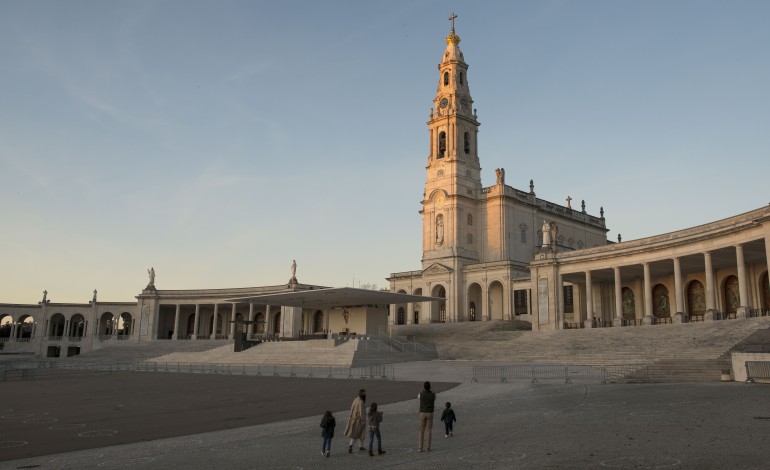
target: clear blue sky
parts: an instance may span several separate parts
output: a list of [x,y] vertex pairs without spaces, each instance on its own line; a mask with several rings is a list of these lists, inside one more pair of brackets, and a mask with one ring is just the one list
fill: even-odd
[[46,288],[54,302],[85,302],[98,288],[100,301],[130,301],[147,283],[146,269],[154,265],[159,289],[218,288],[282,284],[289,279],[291,259],[297,259],[300,282],[337,286],[371,282],[385,288],[388,273],[421,268],[421,204],[428,150],[427,122],[452,9],[458,13],[457,30],[469,69],[468,80],[481,123],[479,144],[485,186],[494,183],[494,167],[505,167],[507,184],[526,190],[532,177],[539,197],[562,204],[569,194],[595,214],[604,206],[611,240],[620,232],[626,240],[689,227],[767,205],[770,168],[770,1],[395,1],[23,1],[0,0],[0,302],[36,303]]

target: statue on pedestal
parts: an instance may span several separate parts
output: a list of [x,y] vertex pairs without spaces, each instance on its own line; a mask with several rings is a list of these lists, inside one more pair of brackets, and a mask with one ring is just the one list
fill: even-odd
[[542,235],[543,239],[542,244],[542,248],[545,249],[551,245],[551,235],[550,224],[545,220],[543,220],[542,230]]
[[155,274],[154,267],[150,267],[152,268],[148,269],[149,282],[146,288],[146,289],[151,290],[155,290],[154,282],[155,280]]
[[291,269],[291,277],[289,281],[289,284],[294,285],[298,284],[298,279],[297,281],[296,274],[297,264],[295,260],[292,260]]

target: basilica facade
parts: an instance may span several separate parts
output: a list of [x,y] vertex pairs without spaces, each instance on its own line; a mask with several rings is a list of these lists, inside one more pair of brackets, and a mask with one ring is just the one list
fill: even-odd
[[722,220],[667,234],[617,244],[606,239],[607,227],[602,207],[598,216],[586,213],[584,201],[578,209],[537,198],[532,179],[528,191],[506,185],[504,168],[496,168],[496,181],[490,186],[482,186],[478,151],[479,121],[470,93],[468,66],[460,49],[460,39],[452,27],[438,70],[438,86],[427,125],[430,129],[426,181],[422,201],[422,267],[418,270],[392,273],[388,279],[392,292],[439,297],[439,301],[390,305],[390,323],[401,324],[522,319],[531,322],[533,330],[660,324],[725,319],[769,314],[770,298],[767,262],[770,257],[770,206]]

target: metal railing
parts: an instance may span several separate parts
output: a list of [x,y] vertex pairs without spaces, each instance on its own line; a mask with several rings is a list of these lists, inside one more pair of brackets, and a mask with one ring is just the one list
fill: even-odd
[[274,376],[298,378],[326,378],[395,380],[394,367],[390,365],[378,365],[355,367],[305,364],[281,365],[175,362],[90,362],[68,361],[26,361],[2,364],[0,379],[4,380],[23,375],[25,379],[34,378],[37,370],[43,373],[37,375],[56,376],[58,372],[62,373],[79,371],[84,372],[105,372],[109,373],[121,371],[138,372],[209,374],[255,376]]
[[755,379],[761,379],[770,380],[770,361],[747,361],[745,362],[747,377],[745,383],[755,383]]
[[512,380],[528,380],[533,383],[543,380],[562,380],[566,383],[572,383],[573,380],[598,381],[602,383],[609,383],[626,376],[644,367],[644,364],[600,365],[574,365],[552,364],[519,364],[521,365],[487,366],[474,366],[471,382],[487,382],[506,383]]

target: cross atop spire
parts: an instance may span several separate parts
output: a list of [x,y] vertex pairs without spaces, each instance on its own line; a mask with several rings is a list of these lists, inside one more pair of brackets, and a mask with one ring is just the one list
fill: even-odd
[[453,12],[448,19],[452,22],[452,28],[450,33],[446,39],[447,45],[459,45],[461,39],[455,33],[455,20],[458,16]]

